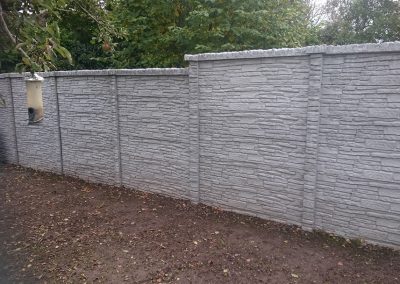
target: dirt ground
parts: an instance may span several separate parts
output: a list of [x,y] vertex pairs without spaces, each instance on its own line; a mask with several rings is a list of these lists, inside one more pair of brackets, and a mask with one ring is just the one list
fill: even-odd
[[320,233],[307,233],[294,226],[289,226],[227,212],[201,205],[193,205],[188,202],[132,190],[86,183],[80,180],[11,166],[0,166],[0,283],[222,283],[400,283],[400,253],[387,249],[371,246],[362,246],[357,242],[350,242]]

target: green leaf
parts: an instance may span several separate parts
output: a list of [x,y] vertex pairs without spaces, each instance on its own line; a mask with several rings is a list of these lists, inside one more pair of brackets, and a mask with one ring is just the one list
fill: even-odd
[[27,66],[31,66],[32,64],[31,60],[29,58],[25,57],[23,57],[22,60],[23,64],[25,64]]
[[72,57],[70,52],[65,48],[61,46],[56,47],[55,49],[63,58],[67,59],[70,64],[72,64]]

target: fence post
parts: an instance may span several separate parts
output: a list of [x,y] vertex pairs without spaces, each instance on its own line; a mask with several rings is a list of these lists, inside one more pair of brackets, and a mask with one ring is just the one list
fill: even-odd
[[199,184],[200,180],[199,175],[199,137],[200,133],[199,124],[199,85],[198,87],[199,66],[198,61],[190,61],[189,64],[189,140],[190,144],[189,149],[190,160],[189,173],[190,188],[188,190],[188,197],[192,202],[196,203],[200,203],[200,189]]
[[113,96],[115,107],[114,118],[116,133],[114,144],[115,146],[114,152],[115,156],[115,181],[116,185],[121,186],[122,186],[122,170],[121,151],[120,132],[120,128],[119,101],[118,88],[117,79],[117,75],[113,74],[115,75],[110,76],[111,81],[110,83],[111,87],[111,91]]
[[60,157],[60,160],[61,174],[64,175],[64,167],[63,148],[62,138],[61,125],[60,106],[59,95],[58,90],[58,86],[57,77],[54,73],[53,77],[54,81],[54,90],[56,98],[56,103],[57,117],[57,121],[59,136]]
[[15,145],[16,163],[18,166],[19,164],[19,153],[17,137],[17,130],[15,113],[15,109],[13,91],[12,82],[12,78],[10,77],[8,77],[9,85],[10,98],[11,102],[12,110],[11,108],[12,114],[13,129],[14,135]]
[[315,205],[317,181],[318,145],[320,113],[320,96],[322,88],[323,57],[322,53],[309,54],[309,80],[308,99],[306,125],[305,165],[303,200],[302,225],[303,229],[310,231],[315,228]]

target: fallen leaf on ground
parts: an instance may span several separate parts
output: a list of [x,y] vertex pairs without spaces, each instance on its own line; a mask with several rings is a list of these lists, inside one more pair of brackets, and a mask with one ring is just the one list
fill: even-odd
[[292,273],[291,276],[294,278],[298,278],[300,277],[296,274]]

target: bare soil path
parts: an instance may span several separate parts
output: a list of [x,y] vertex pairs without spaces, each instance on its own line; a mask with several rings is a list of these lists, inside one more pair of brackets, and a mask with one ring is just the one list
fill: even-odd
[[307,233],[294,226],[289,226],[232,213],[225,212],[202,205],[193,205],[186,201],[177,200],[137,191],[87,183],[77,179],[44,173],[13,166],[0,166],[0,283],[400,283],[400,254],[389,249],[371,246],[362,247],[356,242],[347,242],[339,238],[317,233]]

